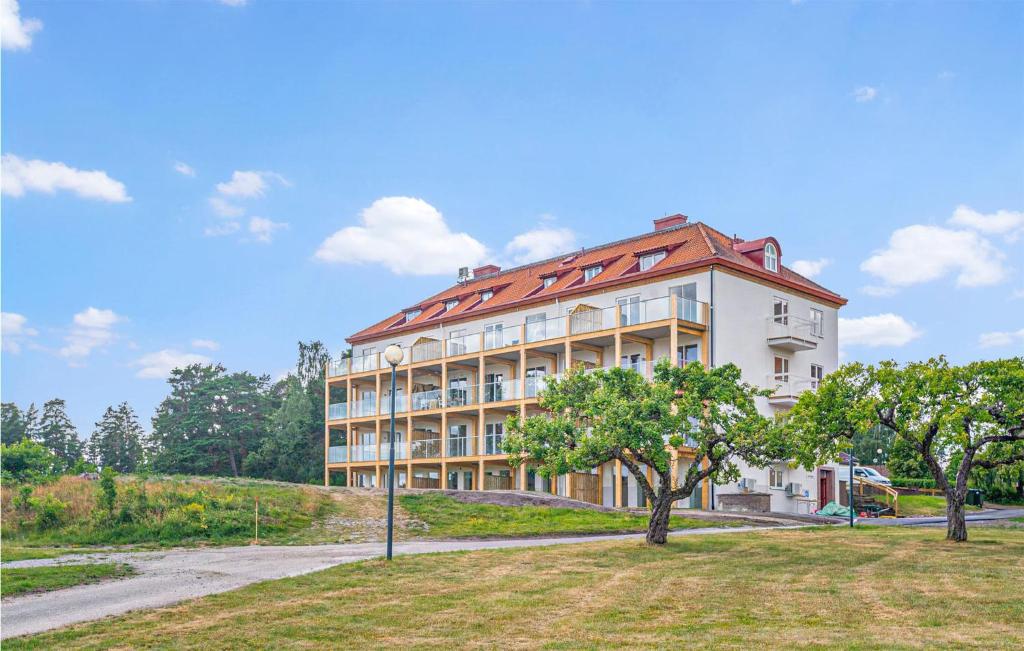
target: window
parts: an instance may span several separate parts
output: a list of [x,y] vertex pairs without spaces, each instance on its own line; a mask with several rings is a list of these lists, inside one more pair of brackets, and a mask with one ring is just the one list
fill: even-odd
[[634,325],[640,322],[640,295],[633,295],[631,296],[617,298],[616,302],[619,309],[619,318],[621,326],[625,326]]
[[526,397],[529,398],[537,397],[538,393],[544,388],[544,379],[547,374],[546,366],[532,367],[527,369],[525,374],[526,390]]
[[501,445],[503,437],[503,422],[497,422],[495,423],[487,423],[485,426],[485,455],[495,455],[502,454]]
[[782,357],[774,357],[774,367],[775,371],[774,378],[776,382],[789,383],[789,359]]
[[811,364],[810,368],[811,384],[811,388],[814,390],[818,389],[823,378],[823,368],[821,365]]
[[557,280],[557,276],[544,277],[543,282],[544,288],[547,288],[554,284]]
[[451,299],[444,302],[445,311],[449,311],[455,308],[459,303],[458,299]]
[[633,354],[629,355],[622,355],[620,361],[620,368],[631,369],[638,372],[643,372],[645,365],[645,361],[640,354]]
[[769,484],[771,488],[778,489],[783,488],[783,471],[774,467],[769,467]]
[[406,322],[411,321],[417,317],[423,312],[419,309],[414,309],[416,310],[411,310],[405,313],[405,318]]
[[678,349],[678,360],[679,366],[686,366],[687,364],[699,361],[699,349],[697,344],[691,344],[687,345],[681,346]]
[[527,315],[525,322],[526,326],[526,338],[528,342],[540,341],[546,338],[546,313]]
[[481,302],[485,302],[493,297],[493,291],[489,290],[484,290],[486,291],[481,292],[480,298]]
[[773,297],[773,319],[775,323],[783,325],[788,325],[788,300],[778,297]]
[[658,252],[642,255],[640,258],[640,262],[639,267],[640,271],[646,271],[653,267],[666,257],[666,251],[658,251]]
[[811,334],[818,337],[823,337],[823,312],[817,309],[811,308],[810,312],[811,322]]
[[700,322],[700,307],[697,301],[697,296],[696,283],[688,283],[683,285],[669,287],[669,295],[677,296],[676,300],[677,318],[693,322]]
[[778,270],[778,255],[775,245],[769,242],[765,245],[764,252],[764,268],[770,271],[777,272]]
[[603,265],[594,265],[584,269],[584,282],[588,282],[598,275],[603,271]]
[[484,343],[485,349],[491,349],[503,347],[503,323],[496,323],[494,324],[489,324],[485,326]]
[[455,457],[468,456],[473,454],[473,447],[469,438],[467,425],[463,424],[449,425],[448,446],[448,457]]

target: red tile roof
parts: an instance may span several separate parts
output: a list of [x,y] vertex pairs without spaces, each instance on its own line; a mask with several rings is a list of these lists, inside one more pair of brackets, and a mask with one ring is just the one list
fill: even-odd
[[[846,299],[781,265],[778,273],[765,270],[762,265],[736,249],[757,249],[752,241],[740,243],[701,222],[675,225],[638,236],[488,275],[455,285],[423,301],[360,331],[347,338],[348,343],[360,343],[388,334],[399,334],[424,327],[476,318],[481,315],[507,311],[534,303],[541,303],[614,286],[715,264],[751,276],[809,294],[834,305],[845,305]],[[666,257],[648,271],[639,272],[637,253],[666,250]],[[583,268],[603,263],[603,271],[587,283],[583,284]],[[423,311],[420,315],[406,324],[404,313],[415,308]],[[459,305],[449,311],[444,311],[444,301],[459,298]],[[558,280],[549,287],[543,287],[543,277],[557,275]],[[485,302],[480,302],[480,293],[491,289],[495,294]]]

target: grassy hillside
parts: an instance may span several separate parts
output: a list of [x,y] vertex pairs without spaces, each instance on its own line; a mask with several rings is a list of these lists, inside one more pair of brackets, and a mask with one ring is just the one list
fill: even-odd
[[332,501],[327,493],[314,487],[244,480],[168,477],[146,478],[123,476],[116,481],[116,496],[110,509],[104,503],[100,482],[65,475],[53,483],[36,486],[4,486],[0,498],[2,513],[2,535],[5,546],[153,544],[160,545],[247,543],[254,538],[256,499],[260,506],[260,539],[269,542],[283,543],[303,541],[315,520],[331,512]]
[[[909,494],[901,494],[899,498],[899,510],[901,516],[946,516],[946,501],[944,497],[937,495]],[[965,505],[965,512],[978,511],[980,507]]]

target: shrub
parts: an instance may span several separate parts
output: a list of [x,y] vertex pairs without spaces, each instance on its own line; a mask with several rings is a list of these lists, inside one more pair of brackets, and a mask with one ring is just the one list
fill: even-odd
[[20,442],[9,445],[0,445],[0,465],[4,481],[38,483],[59,475],[59,460],[51,451],[44,446],[25,437]]
[[115,505],[117,496],[117,488],[115,478],[116,474],[111,467],[107,467],[102,470],[100,481],[101,494],[100,501],[101,506],[107,511],[108,515],[113,515]]
[[917,488],[936,489],[936,483],[934,479],[911,478],[903,477],[890,477],[893,487]]
[[58,527],[62,524],[65,512],[68,505],[60,500],[50,495],[46,495],[41,498],[35,497],[29,498],[29,502],[32,509],[35,513],[35,528],[40,532],[44,532]]

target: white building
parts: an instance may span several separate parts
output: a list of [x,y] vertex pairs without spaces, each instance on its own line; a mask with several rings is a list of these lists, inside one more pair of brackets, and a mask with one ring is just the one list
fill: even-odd
[[[504,419],[512,412],[539,413],[536,397],[546,377],[578,363],[590,367],[629,366],[649,375],[657,359],[668,358],[679,365],[696,359],[707,365],[737,364],[747,382],[776,390],[758,406],[767,416],[790,407],[799,393],[809,390],[838,364],[837,314],[845,299],[784,267],[782,246],[771,236],[749,242],[729,237],[701,223],[690,223],[682,214],[656,220],[653,232],[504,271],[490,264],[476,269],[453,286],[348,337],[353,355],[329,365],[325,457],[327,473],[345,473],[349,485],[380,486],[387,467],[390,371],[380,355],[386,346],[397,343],[405,352],[396,389],[396,429],[397,485],[418,487],[545,490],[610,505],[639,506],[644,500],[633,479],[621,465],[611,462],[589,473],[572,473],[547,486],[527,467],[514,474],[500,450]],[[808,472],[780,465],[769,469],[744,469],[741,484],[703,487],[685,506],[716,507],[723,496],[753,493],[769,494],[772,511],[809,512],[835,496],[835,475],[827,467]],[[680,448],[676,477],[694,457]]]

